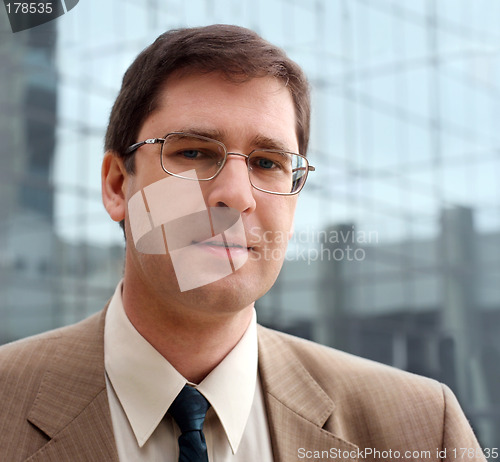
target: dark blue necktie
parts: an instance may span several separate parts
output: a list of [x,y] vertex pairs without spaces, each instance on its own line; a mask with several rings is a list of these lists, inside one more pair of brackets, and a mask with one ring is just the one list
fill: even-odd
[[208,462],[207,448],[205,438],[202,430],[207,410],[210,406],[209,402],[195,388],[185,385],[170,407],[168,412],[174,419],[178,425],[182,433],[178,439],[179,445],[179,462]]

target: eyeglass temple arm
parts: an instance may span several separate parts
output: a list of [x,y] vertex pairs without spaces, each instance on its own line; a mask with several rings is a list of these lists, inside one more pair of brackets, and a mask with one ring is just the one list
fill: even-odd
[[[315,171],[315,167],[310,165],[307,168],[308,171]],[[299,167],[301,168],[293,169],[292,172],[300,171],[301,170],[305,170],[305,168],[303,167]]]
[[129,154],[135,151],[142,146],[146,144],[152,144],[161,143],[165,140],[162,138],[152,138],[132,145],[126,149],[125,154]]

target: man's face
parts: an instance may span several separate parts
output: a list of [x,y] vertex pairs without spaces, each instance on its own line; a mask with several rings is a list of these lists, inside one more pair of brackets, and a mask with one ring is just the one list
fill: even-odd
[[[126,213],[127,247],[125,278],[158,303],[162,300],[168,304],[178,304],[206,310],[211,308],[226,311],[241,309],[251,305],[270,288],[276,279],[284,260],[288,236],[291,232],[297,196],[279,196],[257,190],[250,184],[245,157],[230,155],[223,169],[215,179],[198,183],[187,180],[179,181],[199,185],[207,207],[231,208],[239,212],[245,230],[248,259],[238,270],[214,282],[183,292],[179,287],[170,255],[149,255],[138,251],[131,238],[129,208]],[[229,152],[248,154],[254,149],[282,149],[298,153],[294,106],[288,89],[279,81],[271,77],[257,78],[238,84],[227,81],[217,73],[202,75],[183,75],[169,78],[159,98],[158,109],[147,118],[140,131],[137,141],[162,137],[169,132],[188,132],[213,138],[223,143]],[[142,189],[169,176],[160,167],[159,145],[145,145],[135,153],[135,174],[126,176],[123,188],[126,202]],[[207,245],[203,249],[211,259],[228,257],[221,247]],[[175,197],[156,198],[165,201],[165,208],[175,201],[190,201],[179,192]]]

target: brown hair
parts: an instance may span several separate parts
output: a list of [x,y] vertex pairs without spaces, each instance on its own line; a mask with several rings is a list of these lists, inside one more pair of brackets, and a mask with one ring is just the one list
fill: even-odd
[[133,155],[125,155],[125,150],[137,141],[137,135],[147,117],[156,109],[158,95],[168,77],[178,70],[185,70],[206,73],[216,71],[220,72],[231,81],[240,82],[256,77],[272,76],[281,80],[288,87],[293,99],[296,115],[296,130],[300,154],[306,154],[309,137],[310,115],[310,100],[309,85],[304,73],[296,63],[287,57],[283,50],[271,44],[249,29],[230,25],[212,25],[206,27],[181,29],[168,31],[158,37],[155,42],[141,52],[125,73],[120,91],[111,112],[105,139],[105,149],[113,151],[125,159],[125,165],[130,174],[134,172]]

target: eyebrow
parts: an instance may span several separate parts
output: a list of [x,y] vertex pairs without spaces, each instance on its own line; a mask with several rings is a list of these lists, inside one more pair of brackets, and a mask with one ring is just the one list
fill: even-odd
[[290,151],[283,143],[278,140],[262,135],[256,135],[252,140],[252,146],[262,149],[270,149],[282,151]]
[[[255,149],[269,149],[283,151],[290,151],[282,141],[260,134],[256,134],[250,141],[251,146]],[[198,135],[213,139],[221,142],[225,144],[224,140],[227,139],[227,131],[218,129],[195,127],[185,127],[175,131]]]
[[184,127],[174,131],[192,134],[209,138],[222,142],[225,137],[225,131],[217,129],[204,128],[198,127]]

